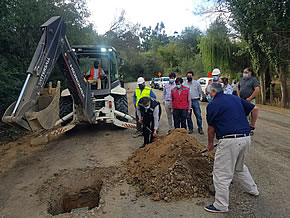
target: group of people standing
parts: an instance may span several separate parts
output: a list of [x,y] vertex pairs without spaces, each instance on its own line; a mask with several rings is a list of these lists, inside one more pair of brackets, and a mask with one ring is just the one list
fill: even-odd
[[[206,117],[208,125],[208,152],[214,150],[214,136],[218,141],[215,156],[213,171],[213,181],[215,189],[215,202],[203,208],[210,212],[227,212],[229,204],[229,187],[234,175],[241,181],[241,185],[251,196],[258,196],[259,192],[257,186],[252,177],[245,163],[245,158],[249,151],[251,140],[250,133],[255,127],[256,121],[258,117],[258,108],[254,103],[259,91],[259,83],[257,79],[252,76],[253,72],[252,68],[246,68],[243,72],[243,77],[235,87],[230,86],[227,79],[220,79],[220,69],[213,69],[213,82],[205,89],[208,96],[209,103],[206,109]],[[202,127],[202,120],[199,102],[199,98],[202,92],[200,84],[193,79],[193,72],[187,72],[187,80],[185,81],[181,78],[177,78],[173,72],[169,76],[169,83],[165,85],[163,92],[163,101],[168,118],[169,132],[174,128],[189,128],[189,133],[193,133],[192,110],[195,115],[197,122],[197,129],[200,134],[204,134]],[[143,126],[144,144],[139,148],[144,148],[147,144],[151,143],[153,139],[158,133],[159,121],[161,114],[161,104],[156,100],[156,96],[151,88],[145,86],[145,80],[141,76],[137,81],[138,86],[135,91],[133,99],[136,110],[136,114],[138,122],[137,130],[141,132],[141,123]],[[250,123],[246,117],[251,113]],[[236,90],[237,97],[234,95]]]
[[[259,92],[259,82],[252,74],[254,73],[253,69],[249,68],[245,68],[243,72],[243,78],[241,78],[238,84],[234,79],[231,86],[229,83],[228,78],[224,77],[221,77],[221,73],[219,69],[215,68],[212,72],[213,79],[212,83],[218,83],[222,84],[223,92],[225,94],[230,94],[235,95],[249,102],[254,103],[255,103],[255,99]],[[212,98],[208,94],[209,85],[206,90],[207,94],[208,101],[211,102]]]
[[187,129],[188,125],[189,133],[193,133],[192,110],[195,115],[197,122],[197,129],[200,134],[204,134],[202,127],[202,120],[200,107],[199,103],[200,95],[202,94],[202,90],[200,85],[197,81],[193,79],[194,73],[192,72],[187,72],[187,80],[185,81],[181,78],[176,78],[175,72],[169,75],[169,83],[165,84],[163,91],[163,102],[165,106],[165,110],[167,114],[169,129],[169,134],[173,128],[172,122],[172,118],[174,122],[174,128],[183,128]]
[[[188,129],[190,134],[193,133],[192,111],[197,119],[197,130],[200,134],[204,134],[202,126],[202,119],[199,101],[202,90],[200,85],[197,81],[193,79],[194,73],[192,72],[187,72],[187,80],[185,81],[181,78],[176,78],[176,73],[171,73],[169,76],[169,83],[165,84],[163,91],[163,103],[167,114],[169,130],[168,129],[168,134],[175,128],[183,128]],[[151,88],[145,85],[145,80],[143,77],[139,77],[137,81],[138,86],[135,90],[133,98],[133,102],[136,109],[137,130],[135,136],[144,135],[144,143],[139,147],[142,148],[152,142],[153,138],[158,134],[159,121],[161,114],[161,108],[160,103],[156,100],[156,96]]]
[[[175,128],[183,128],[188,129],[188,133],[191,134],[194,132],[192,114],[195,115],[197,127],[197,132],[202,135],[204,134],[202,126],[202,116],[199,101],[202,94],[202,89],[200,83],[193,79],[194,73],[190,71],[186,74],[187,77],[185,82],[181,77],[177,78],[175,73],[170,73],[169,78],[169,82],[164,85],[162,101],[167,115],[168,123],[168,134]],[[156,96],[152,88],[145,85],[145,80],[143,77],[139,77],[137,81],[138,86],[135,90],[133,98],[134,107],[136,108],[137,128],[136,137],[145,134],[144,143],[141,147],[143,147],[147,144],[152,142],[153,137],[157,135],[161,113],[161,109],[160,109],[160,113],[155,112],[156,117],[158,113],[159,118],[154,117],[152,112],[151,122],[144,125],[142,118],[146,113],[150,111],[149,108],[150,102],[155,101],[159,103],[156,99]],[[246,68],[243,72],[243,77],[238,84],[233,80],[233,86],[229,85],[228,79],[224,77],[222,79],[220,70],[216,68],[212,72],[212,84],[216,83],[222,85],[223,93],[236,95],[245,100],[254,104],[255,104],[255,98],[258,94],[259,90],[259,83],[257,79],[252,76],[253,70],[250,68]],[[211,84],[206,87],[206,93],[208,102],[212,102],[212,98],[210,94],[210,90]],[[144,105],[145,101],[147,105],[148,111]],[[139,100],[143,98],[147,100],[143,99],[139,105]],[[151,134],[147,133],[151,128]]]

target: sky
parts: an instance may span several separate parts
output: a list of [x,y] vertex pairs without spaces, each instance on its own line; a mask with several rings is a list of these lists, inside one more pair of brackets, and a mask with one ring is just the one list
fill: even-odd
[[103,34],[109,30],[110,25],[119,14],[123,8],[126,12],[125,17],[130,23],[139,23],[143,26],[149,27],[147,26],[155,27],[157,23],[162,21],[165,25],[165,30],[168,35],[172,35],[176,30],[179,34],[186,27],[193,26],[197,27],[203,31],[207,29],[211,21],[205,18],[193,15],[193,12],[196,7],[204,1],[200,0],[87,0],[89,10],[91,11],[91,16],[88,20],[93,23],[96,30],[99,34]]

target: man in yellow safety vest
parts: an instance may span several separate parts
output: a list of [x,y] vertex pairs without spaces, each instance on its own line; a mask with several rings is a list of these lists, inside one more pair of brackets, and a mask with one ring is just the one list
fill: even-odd
[[[137,108],[139,100],[144,97],[150,97],[156,99],[156,96],[151,88],[145,85],[145,80],[143,77],[139,77],[137,80],[137,83],[138,87],[136,87],[133,97],[133,101],[135,109]],[[140,123],[138,122],[139,118],[137,115],[137,109],[136,111],[137,129],[136,134],[135,132],[135,137],[142,136],[142,128]]]

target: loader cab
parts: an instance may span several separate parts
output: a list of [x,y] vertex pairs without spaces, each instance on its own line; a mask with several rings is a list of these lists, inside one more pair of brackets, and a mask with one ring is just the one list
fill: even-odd
[[99,67],[101,67],[106,75],[101,81],[101,89],[97,89],[97,84],[91,83],[91,89],[95,96],[102,95],[109,95],[112,89],[119,85],[120,85],[119,79],[118,68],[117,58],[116,51],[113,47],[107,46],[71,46],[76,55],[78,59],[81,70],[84,75],[90,71],[90,68],[94,66],[94,62],[97,61],[99,62]]

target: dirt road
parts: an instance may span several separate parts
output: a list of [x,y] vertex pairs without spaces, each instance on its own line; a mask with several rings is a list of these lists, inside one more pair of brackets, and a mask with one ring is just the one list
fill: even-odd
[[[123,161],[142,144],[142,138],[133,138],[134,130],[122,130],[109,125],[100,125],[94,126],[86,125],[77,127],[67,134],[44,146],[29,146],[30,135],[15,142],[0,147],[0,217],[49,217],[56,214],[61,217],[175,217],[289,217],[290,179],[290,114],[282,113],[267,109],[261,110],[255,134],[252,138],[252,148],[247,160],[247,164],[260,190],[260,196],[256,198],[249,196],[240,189],[238,181],[234,180],[231,187],[230,206],[230,212],[226,214],[211,214],[204,211],[202,205],[213,203],[213,197],[174,202],[153,201],[149,198],[136,196],[135,189],[127,184],[122,175],[125,167],[121,167]],[[81,194],[89,192],[100,192],[99,206],[88,211],[58,214],[64,212],[64,208],[60,208],[66,199],[71,199],[75,197],[73,191],[82,189]],[[132,103],[132,94],[135,84],[127,84],[130,108],[129,113],[134,114]],[[167,131],[167,124],[166,115],[163,110],[161,121],[160,132],[163,136]],[[195,131],[193,135],[204,145],[207,141],[207,135],[201,136]],[[207,128],[205,114],[206,103],[201,103],[204,129]],[[162,91],[154,90],[161,101]]]

